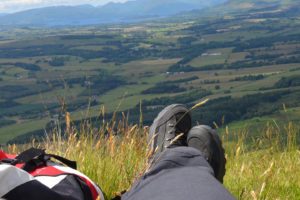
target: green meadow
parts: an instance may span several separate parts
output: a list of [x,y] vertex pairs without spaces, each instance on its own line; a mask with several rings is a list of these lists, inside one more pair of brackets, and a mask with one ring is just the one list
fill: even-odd
[[[286,121],[286,118],[279,118],[283,103],[289,109],[297,109],[300,105],[298,101],[300,92],[299,14],[291,10],[298,4],[292,2],[281,4],[281,10],[263,5],[257,8],[244,2],[228,3],[226,9],[214,8],[221,14],[213,17],[210,10],[201,14],[194,13],[181,18],[157,20],[145,23],[101,25],[95,26],[50,28],[34,27],[2,27],[0,33],[0,143],[23,140],[22,135],[26,138],[36,135],[43,135],[48,132],[55,121],[64,121],[65,112],[69,112],[77,124],[87,118],[97,120],[101,118],[99,111],[104,106],[109,116],[115,111],[129,113],[129,123],[139,122],[140,104],[143,112],[144,123],[148,125],[161,108],[171,103],[182,103],[190,105],[207,98],[211,99],[210,113],[205,116],[200,113],[195,114],[198,121],[212,125],[216,122],[219,126],[223,116],[227,119],[224,125],[243,123],[253,119],[274,117]],[[235,101],[241,111],[229,113],[228,107],[222,106],[228,104],[230,98]],[[295,112],[295,120],[299,120],[299,112]],[[289,11],[290,15],[285,14]]]

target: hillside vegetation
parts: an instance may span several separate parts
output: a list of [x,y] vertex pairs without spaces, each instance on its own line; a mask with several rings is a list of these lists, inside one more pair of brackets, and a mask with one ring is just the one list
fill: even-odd
[[[300,127],[292,123],[287,123],[280,127],[275,123],[269,124],[265,124],[261,129],[260,136],[254,137],[251,136],[251,130],[233,131],[228,127],[224,130],[218,130],[221,136],[226,150],[227,166],[226,174],[224,183],[226,188],[238,199],[247,199],[251,200],[266,199],[284,199],[295,200],[299,198],[300,192],[300,172],[298,168],[300,161],[299,141]],[[72,122],[68,121],[69,126],[67,126],[66,135],[62,135],[61,130],[59,129],[54,130],[54,135],[46,139],[41,144],[34,141],[30,144],[21,146],[12,145],[8,146],[9,152],[16,153],[22,149],[33,146],[47,149],[48,152],[58,154],[77,161],[79,169],[98,183],[106,194],[108,200],[125,190],[128,190],[134,181],[148,169],[147,161],[149,156],[147,142],[147,138],[148,128],[137,125],[132,126],[128,124],[127,120],[124,119],[118,123],[112,120],[99,128],[92,127],[90,123],[86,122],[81,125],[80,129],[71,126]]]

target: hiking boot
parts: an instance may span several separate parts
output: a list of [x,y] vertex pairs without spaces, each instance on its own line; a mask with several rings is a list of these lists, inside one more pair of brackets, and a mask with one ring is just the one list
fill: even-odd
[[205,158],[211,166],[213,168],[215,176],[222,184],[223,182],[223,178],[225,174],[225,168],[226,160],[224,151],[221,140],[215,130],[208,126],[202,125],[198,126],[196,126],[192,128],[189,132],[187,136],[187,143],[189,147],[192,147],[197,149],[200,150],[203,154]]
[[179,146],[187,146],[186,140],[186,136],[191,127],[191,116],[188,109],[184,105],[178,104],[172,104],[163,109],[158,115],[151,126],[149,131],[149,135],[148,142],[149,142],[152,154],[162,152],[165,148],[169,148]]

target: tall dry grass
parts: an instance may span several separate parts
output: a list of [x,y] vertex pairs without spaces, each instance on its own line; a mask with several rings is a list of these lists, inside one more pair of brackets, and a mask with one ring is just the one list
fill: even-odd
[[[250,137],[251,130],[241,131],[243,132],[231,133],[227,128],[223,136],[224,144],[227,151],[227,171],[225,179],[225,186],[239,199],[295,199],[295,200],[300,198],[300,169],[299,171],[300,159],[299,142],[298,142],[300,131],[299,127],[291,122],[280,128],[277,124],[267,124],[263,130],[262,128],[261,136],[256,138],[252,138],[252,143],[245,139]],[[229,140],[230,134],[233,134],[235,139]]]
[[[299,127],[292,123],[288,123],[285,127],[279,127],[275,124],[267,124],[261,133],[261,137],[251,138],[251,130],[239,131],[232,131],[227,127],[222,135],[223,142],[226,150],[227,164],[227,171],[224,184],[227,189],[238,199],[247,199],[251,200],[264,199],[299,199],[300,195],[300,153],[297,138],[299,138]],[[148,129],[139,125],[128,125],[126,118],[117,123],[113,120],[103,125],[99,128],[95,128],[87,122],[79,128],[72,127],[71,123],[67,124],[67,129],[66,134],[62,135],[59,129],[55,130],[53,136],[46,138],[44,142],[38,143],[34,141],[28,146],[33,146],[47,149],[48,152],[54,153],[77,161],[79,170],[84,173],[101,186],[108,199],[110,199],[122,191],[129,189],[132,184],[146,169],[148,156],[147,135]],[[26,147],[12,145],[9,148],[11,152],[17,153],[21,149]]]

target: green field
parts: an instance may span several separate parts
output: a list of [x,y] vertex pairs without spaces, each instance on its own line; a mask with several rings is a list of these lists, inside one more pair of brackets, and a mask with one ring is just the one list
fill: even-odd
[[[184,18],[167,19],[144,23],[98,26],[47,28],[34,27],[30,29],[19,27],[6,27],[0,29],[0,143],[5,143],[16,137],[36,131],[46,132],[51,121],[60,120],[63,125],[65,112],[69,112],[74,120],[99,117],[101,108],[105,105],[108,116],[115,111],[129,112],[131,124],[138,121],[140,112],[139,107],[140,101],[145,122],[148,126],[153,117],[165,105],[178,102],[190,105],[206,98],[212,99],[209,105],[210,113],[196,113],[197,119],[203,123],[218,123],[223,116],[228,119],[226,123],[236,127],[250,123],[259,124],[271,119],[277,121],[286,121],[285,114],[278,114],[284,104],[291,110],[295,109],[291,114],[296,121],[300,118],[298,110],[300,94],[300,22],[299,13],[293,11],[292,7],[300,7],[296,2],[286,2],[278,12],[276,7],[261,6],[259,13],[250,3],[229,4],[216,16],[205,12],[199,18],[198,14],[188,15]],[[231,100],[240,106],[240,111],[229,113],[227,108],[221,105],[227,105]],[[290,15],[285,14],[289,11]],[[256,100],[255,95],[259,96]]]

